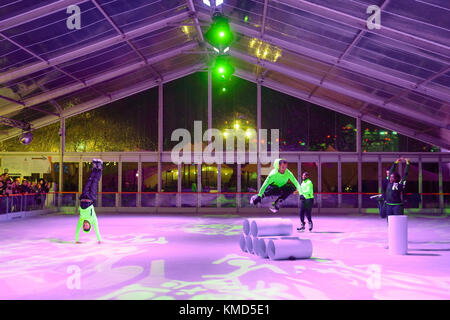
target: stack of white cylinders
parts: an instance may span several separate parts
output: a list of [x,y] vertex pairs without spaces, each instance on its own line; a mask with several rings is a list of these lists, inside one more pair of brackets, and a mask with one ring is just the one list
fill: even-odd
[[292,233],[293,225],[290,219],[276,218],[268,218],[266,219],[246,219],[243,223],[243,233],[239,240],[239,244],[242,251],[257,255],[263,258],[269,258],[272,260],[291,259],[289,258],[302,259],[310,258],[312,255],[312,244],[310,240],[304,240],[297,237],[290,236]]
[[395,255],[406,255],[408,248],[407,216],[403,215],[389,215],[388,218],[388,235],[389,249],[389,253]]

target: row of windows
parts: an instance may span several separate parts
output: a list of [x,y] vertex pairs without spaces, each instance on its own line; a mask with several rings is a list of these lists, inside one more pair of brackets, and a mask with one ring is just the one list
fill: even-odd
[[[156,151],[158,138],[158,89],[154,88],[66,120],[66,151],[71,152],[146,151]],[[264,87],[262,87],[261,125],[264,129],[280,129],[279,146],[281,151],[356,151],[356,119]],[[207,128],[208,119],[207,108],[207,73],[201,72],[164,84],[163,115],[163,146],[165,151],[170,151],[178,143],[171,140],[172,131],[185,127],[194,137],[194,121],[203,121],[203,133]],[[220,87],[213,82],[213,95],[212,126],[222,131],[238,128],[243,130],[256,129],[256,84],[234,77],[226,92],[222,92]],[[363,152],[382,151],[417,152],[440,151],[437,148],[388,130],[362,122],[362,148]],[[55,152],[59,150],[58,123],[34,131],[34,140],[29,146],[23,146],[15,138],[0,144],[0,151],[24,151]]]

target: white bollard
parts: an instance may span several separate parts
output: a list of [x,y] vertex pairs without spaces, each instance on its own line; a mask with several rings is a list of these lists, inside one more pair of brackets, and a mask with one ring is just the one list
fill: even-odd
[[403,215],[389,215],[388,218],[388,237],[389,253],[395,255],[406,255],[408,250],[408,235],[407,228],[408,230],[407,221],[407,216]]
[[287,236],[292,234],[293,225],[290,219],[283,219],[280,218],[276,219],[266,219],[252,220],[250,230],[251,235],[256,237],[267,236]]
[[311,257],[313,249],[312,246],[312,242],[308,239],[291,239],[283,238],[285,239],[273,240],[269,240],[267,248],[268,255],[271,260],[279,260],[292,258],[299,259],[306,259]]
[[241,234],[239,241],[239,245],[242,251],[244,252],[248,252],[246,244],[246,236],[243,232],[243,234]]

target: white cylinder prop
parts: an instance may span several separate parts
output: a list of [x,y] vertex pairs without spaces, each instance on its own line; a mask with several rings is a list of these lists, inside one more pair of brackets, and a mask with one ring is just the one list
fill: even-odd
[[249,219],[245,219],[243,223],[243,231],[245,235],[249,235],[250,231],[250,227],[251,221]]
[[293,227],[293,225],[290,219],[285,219],[278,218],[274,219],[264,219],[252,220],[250,230],[251,235],[256,237],[267,236],[284,236],[291,235]]
[[251,226],[253,221],[259,222],[260,221],[274,221],[285,220],[281,218],[251,218],[249,219],[245,219],[243,222],[243,230],[244,234],[249,235],[251,234]]
[[306,259],[311,257],[313,249],[312,246],[312,242],[308,239],[282,239],[278,240],[269,240],[267,248],[268,255],[271,260],[279,260],[292,258],[299,259]]
[[267,238],[258,238],[258,246],[257,255],[263,258],[268,258],[267,247],[269,241],[278,239],[279,238],[269,237]]
[[251,237],[252,239],[252,245],[254,253],[254,254],[259,256],[260,255],[259,252],[259,238],[257,237]]
[[403,215],[389,215],[388,218],[388,235],[389,249],[389,253],[395,255],[403,255],[407,254],[408,247],[407,220],[407,216]]
[[241,234],[239,241],[239,245],[240,247],[243,252],[247,252],[248,250],[247,251],[246,240],[246,236],[245,234]]
[[246,236],[246,243],[247,251],[252,254],[254,254],[253,241],[252,236]]

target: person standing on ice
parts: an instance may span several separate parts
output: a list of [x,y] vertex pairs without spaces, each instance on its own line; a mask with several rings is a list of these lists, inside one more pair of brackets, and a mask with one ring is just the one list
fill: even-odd
[[95,230],[98,243],[100,243],[101,239],[99,230],[98,226],[98,222],[95,211],[94,206],[97,196],[98,184],[100,179],[102,175],[102,166],[103,162],[99,159],[93,159],[93,168],[91,173],[80,197],[80,208],[79,206],[80,215],[77,226],[75,239],[76,243],[80,243],[79,240],[79,234],[82,227],[84,232],[89,233],[93,225]]
[[309,227],[309,231],[312,231],[313,227],[312,216],[311,218],[312,209],[314,202],[314,197],[313,184],[309,177],[309,173],[305,171],[302,175],[302,179],[300,197],[301,202],[300,205],[300,217],[301,227],[296,229],[299,231],[305,231],[305,213],[308,220]]
[[250,204],[257,205],[264,197],[271,196],[278,196],[278,198],[274,201],[269,209],[273,213],[278,213],[281,203],[289,196],[294,193],[302,194],[300,185],[295,177],[288,168],[288,162],[284,159],[276,159],[273,164],[273,168],[262,185],[258,194],[251,197]]

